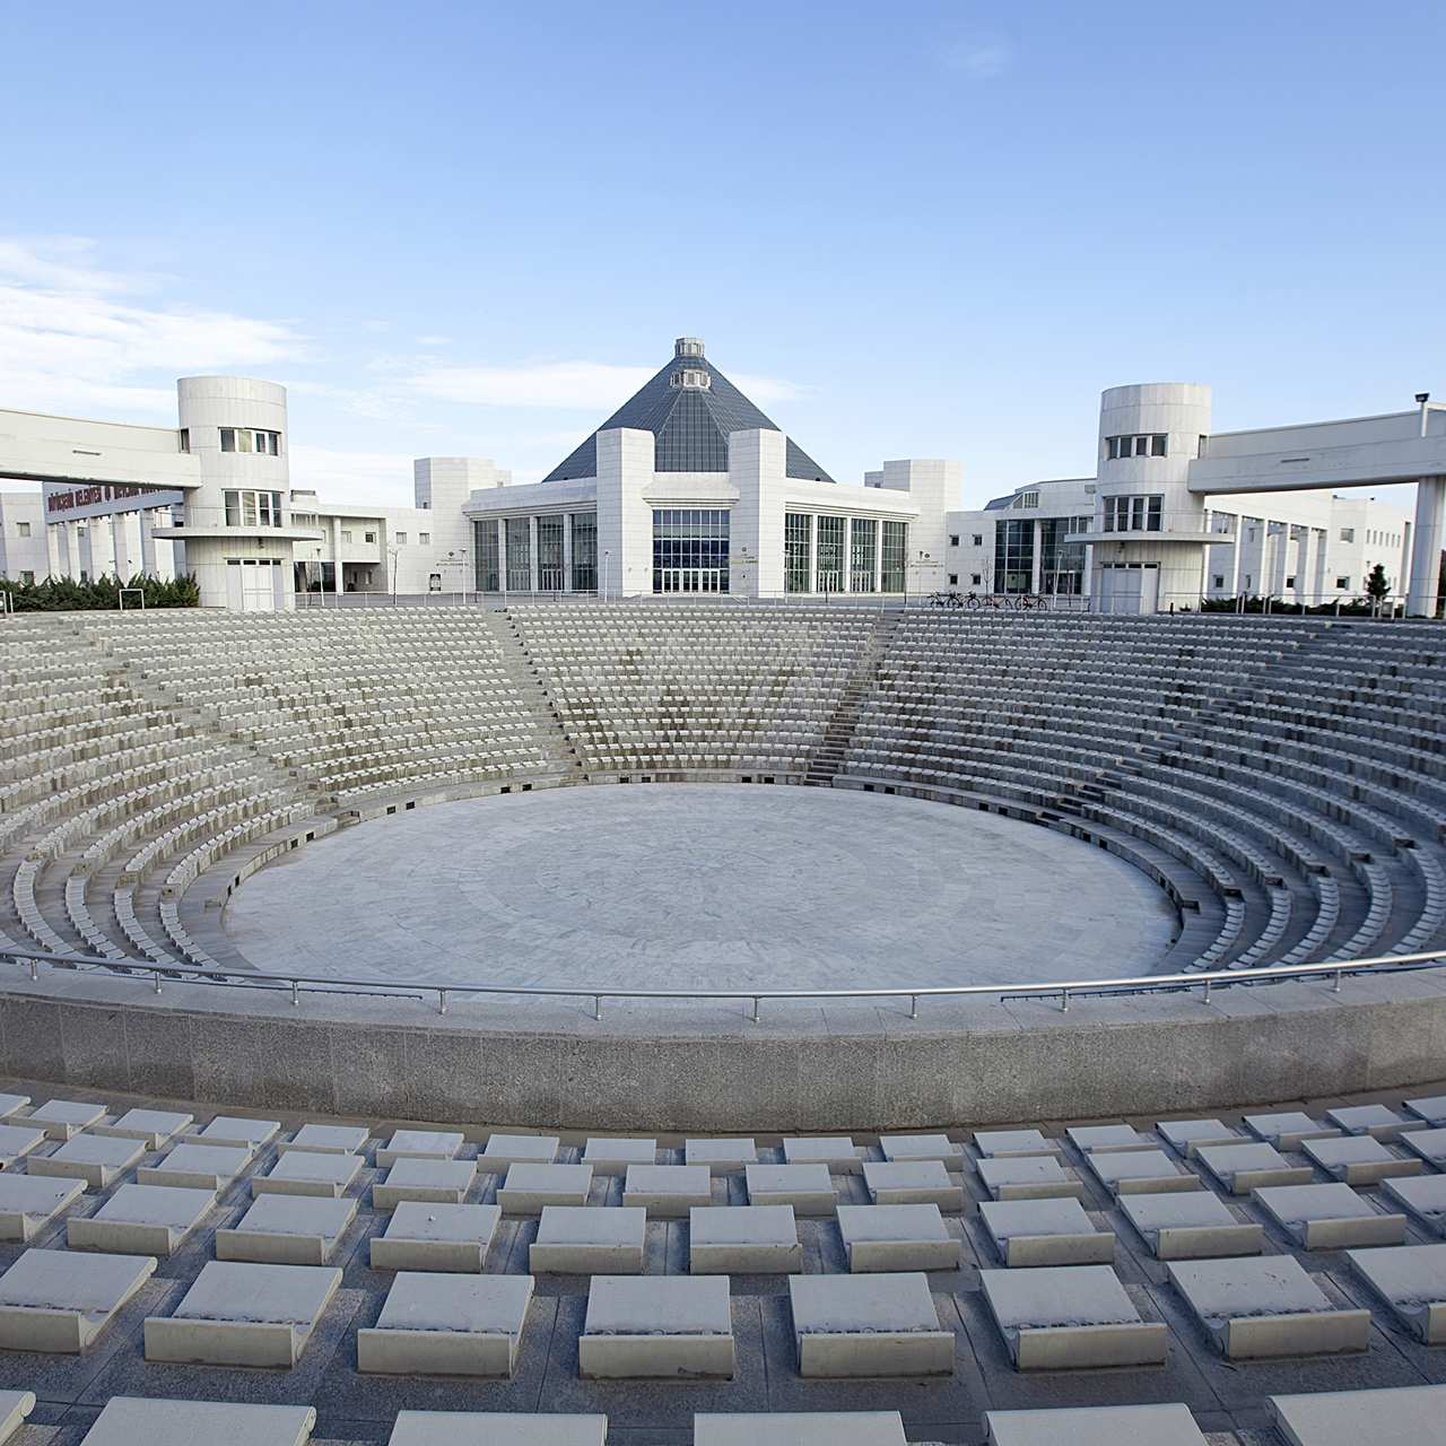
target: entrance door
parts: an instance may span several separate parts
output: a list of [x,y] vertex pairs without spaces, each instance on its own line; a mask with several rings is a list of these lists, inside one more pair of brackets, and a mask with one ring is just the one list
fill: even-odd
[[655,593],[718,593],[728,591],[726,570],[713,568],[663,568],[655,570]]
[[274,611],[276,604],[276,564],[271,562],[251,562],[247,560],[241,567],[242,590],[241,611]]

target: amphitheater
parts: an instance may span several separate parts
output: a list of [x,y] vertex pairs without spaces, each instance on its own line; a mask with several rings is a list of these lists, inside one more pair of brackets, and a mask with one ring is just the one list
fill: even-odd
[[18,1446],[193,1442],[218,1429],[251,1443],[628,1443],[1235,1443],[1446,1442],[1446,1050],[1446,635],[1433,625],[1276,618],[982,615],[841,606],[573,602],[513,606],[12,617],[0,633],[1,755],[0,1438]]

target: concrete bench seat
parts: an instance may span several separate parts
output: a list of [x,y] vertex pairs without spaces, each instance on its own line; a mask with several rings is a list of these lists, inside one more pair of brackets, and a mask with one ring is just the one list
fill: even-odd
[[623,1199],[624,1206],[642,1206],[651,1218],[686,1218],[693,1207],[710,1205],[712,1200],[712,1178],[708,1165],[630,1165],[625,1173]]
[[0,1443],[13,1441],[35,1408],[36,1400],[34,1393],[26,1390],[2,1390],[0,1394]]
[[634,1276],[596,1275],[590,1282],[584,1327],[578,1343],[580,1374],[585,1378],[731,1379],[735,1369],[735,1353],[728,1279],[721,1276]]
[[1248,1115],[1242,1119],[1246,1129],[1256,1138],[1284,1152],[1296,1151],[1305,1140],[1326,1138],[1343,1133],[1335,1125],[1320,1123],[1299,1110]]
[[375,1326],[357,1331],[357,1369],[362,1373],[459,1375],[509,1378],[513,1373],[534,1285],[532,1276],[501,1276],[419,1272],[398,1274],[393,1281]]
[[1306,1185],[1314,1179],[1314,1172],[1308,1165],[1294,1166],[1272,1145],[1260,1142],[1221,1146],[1201,1146],[1196,1155],[1208,1172],[1229,1194],[1246,1195],[1256,1188],[1279,1186]]
[[693,1446],[908,1446],[901,1417],[897,1411],[863,1412],[819,1412],[799,1413],[696,1413],[693,1424]]
[[[65,1141],[105,1119],[108,1107],[104,1104],[85,1101],[51,1100],[39,1106],[23,1117],[23,1121],[43,1129],[49,1138]],[[21,1123],[22,1119],[14,1119],[12,1123]]]
[[496,1193],[497,1202],[505,1214],[538,1215],[547,1205],[585,1206],[592,1186],[593,1168],[585,1164],[545,1164],[520,1163],[510,1166]]
[[313,1152],[292,1150],[281,1154],[266,1175],[253,1177],[250,1182],[253,1196],[265,1194],[307,1195],[339,1198],[363,1169],[364,1161],[360,1155],[343,1152]]
[[5,1092],[0,1092],[0,1121],[8,1120],[31,1103],[31,1096]]
[[205,1264],[171,1315],[148,1317],[144,1323],[145,1360],[216,1365],[293,1368],[341,1282],[341,1270],[329,1267],[212,1261]]
[[255,1198],[241,1219],[233,1227],[217,1229],[215,1240],[215,1257],[219,1260],[320,1266],[329,1263],[339,1242],[358,1214],[356,1200],[268,1194]]
[[1084,1194],[1084,1185],[1073,1172],[1064,1168],[1054,1156],[1004,1156],[976,1161],[976,1170],[990,1197],[999,1201],[1074,1197],[1081,1200]]
[[86,1446],[195,1446],[200,1441],[227,1442],[231,1446],[302,1446],[311,1441],[317,1413],[309,1406],[250,1404],[125,1397],[115,1397],[108,1401],[80,1445]]
[[[1422,1176],[1382,1181],[1381,1202],[1388,1207],[1405,1211],[1424,1230],[1437,1235],[1446,1235],[1446,1174],[1431,1174]],[[0,1175],[0,1206],[3,1206],[3,1189],[4,1177]]]
[[1446,1343],[1446,1244],[1434,1243],[1423,1245],[1406,1245],[1384,1248],[1350,1250],[1346,1255],[1351,1265],[1408,1331],[1427,1345]]
[[141,1167],[137,1173],[137,1181],[142,1185],[187,1187],[219,1193],[232,1183],[250,1163],[253,1154],[249,1146],[179,1144],[154,1165]]
[[689,1270],[694,1274],[794,1273],[803,1269],[803,1249],[798,1237],[794,1208],[790,1205],[750,1205],[746,1206],[697,1206],[689,1212]]
[[723,1175],[741,1170],[757,1161],[756,1142],[750,1138],[714,1138],[696,1139],[688,1138],[684,1145],[684,1164],[708,1167],[712,1175]]
[[458,1131],[435,1131],[404,1129],[395,1132],[387,1144],[378,1148],[375,1158],[378,1168],[388,1168],[402,1158],[440,1159],[455,1159],[464,1142],[464,1135]]
[[974,1131],[974,1143],[982,1157],[991,1158],[1025,1155],[1059,1154],[1062,1148],[1059,1141],[1047,1138],[1037,1128],[1013,1130]]
[[988,1435],[985,1446],[1077,1446],[1119,1446],[1123,1443],[1138,1442],[1142,1446],[1208,1446],[1207,1438],[1197,1424],[1189,1408],[1182,1404],[1137,1405],[985,1412]]
[[385,1178],[372,1186],[372,1206],[379,1211],[391,1210],[404,1201],[460,1204],[475,1182],[477,1171],[473,1162],[446,1158],[409,1156],[400,1158],[389,1170]]
[[1275,1395],[1268,1398],[1273,1421],[1287,1446],[1357,1446],[1367,1442],[1388,1446],[1431,1446],[1440,1439],[1440,1424],[1446,1412],[1446,1385],[1425,1385],[1292,1395]]
[[74,1254],[27,1248],[0,1278],[0,1349],[78,1354],[84,1351],[123,1305],[132,1298],[151,1277],[157,1265],[155,1258],[113,1254]]
[[1369,1310],[1344,1308],[1333,1302],[1293,1256],[1265,1256],[1182,1262],[1168,1265],[1169,1277],[1204,1332],[1231,1360],[1362,1351],[1367,1348],[1370,1325]]
[[44,1143],[49,1137],[43,1129],[20,1125],[0,1124],[0,1169],[7,1170],[18,1160],[24,1157]]
[[937,1204],[839,1205],[837,1215],[840,1233],[851,1273],[947,1270],[958,1269],[963,1259],[963,1243],[949,1232]]
[[397,1204],[382,1234],[370,1241],[370,1263],[374,1270],[397,1270],[482,1272],[486,1256],[501,1219],[501,1208],[494,1204],[438,1204],[404,1201]]
[[67,1243],[70,1249],[169,1257],[194,1230],[216,1203],[214,1192],[208,1189],[124,1184],[90,1216],[73,1217],[67,1221]]
[[1382,1213],[1345,1183],[1259,1188],[1252,1194],[1255,1202],[1294,1243],[1307,1249],[1342,1249],[1354,1246],[1399,1244],[1404,1238],[1406,1223],[1405,1215]]
[[647,1212],[641,1207],[590,1208],[585,1206],[547,1204],[542,1207],[536,1240],[529,1246],[529,1268],[532,1273],[606,1274],[641,1274],[643,1269]]
[[1403,1157],[1392,1152],[1375,1135],[1362,1134],[1305,1141],[1301,1150],[1321,1169],[1334,1179],[1352,1185],[1374,1185],[1385,1179],[1420,1175],[1425,1167],[1419,1157]]
[[767,1164],[751,1163],[745,1166],[746,1191],[750,1203],[760,1205],[790,1205],[798,1216],[826,1216],[834,1213],[837,1203],[837,1192],[834,1188],[828,1166],[823,1163]]
[[853,1139],[848,1136],[806,1136],[802,1137],[784,1137],[781,1142],[783,1161],[788,1164],[822,1164],[833,1174],[861,1174],[862,1158]]
[[85,1192],[85,1181],[77,1179],[48,1178],[26,1174],[14,1174],[0,1172],[0,1240],[27,1242],[62,1211],[75,1203]]
[[247,1147],[254,1152],[273,1141],[282,1128],[279,1121],[230,1116],[216,1116],[191,1137],[190,1141],[198,1144]]
[[1446,1171],[1446,1127],[1431,1127],[1402,1134],[1398,1139],[1399,1146],[1437,1170]]
[[1246,1137],[1217,1119],[1208,1117],[1175,1120],[1157,1121],[1156,1130],[1176,1152],[1192,1160],[1201,1146],[1230,1145],[1244,1141]]
[[789,1279],[790,1304],[800,1374],[806,1378],[948,1375],[954,1371],[954,1333],[942,1328],[926,1275],[919,1271],[852,1276],[794,1276]]
[[112,1122],[94,1124],[89,1131],[95,1135],[143,1140],[148,1151],[156,1151],[193,1123],[194,1116],[188,1113],[132,1108]]
[[1087,1156],[1094,1151],[1116,1151],[1153,1150],[1158,1148],[1155,1140],[1127,1124],[1120,1124],[1070,1127],[1066,1132],[1067,1137],[1075,1147]]
[[885,1161],[892,1163],[928,1161],[937,1161],[957,1170],[961,1165],[964,1157],[964,1148],[941,1133],[880,1136],[879,1145]]
[[606,1446],[607,1416],[592,1414],[576,1414],[469,1412],[442,1412],[403,1410],[398,1415],[386,1446]]
[[1131,1195],[1119,1197],[1120,1210],[1140,1234],[1158,1260],[1220,1257],[1260,1253],[1264,1244],[1264,1227],[1257,1222],[1241,1220],[1211,1191]]
[[554,1163],[557,1159],[560,1142],[555,1136],[515,1135],[498,1133],[490,1136],[478,1157],[477,1168],[480,1173],[491,1172],[504,1175],[512,1165],[522,1163]]
[[1106,1263],[1113,1261],[1115,1241],[1114,1232],[1099,1229],[1074,1197],[983,1202],[979,1207],[980,1219],[995,1249],[1007,1267],[1048,1266]]
[[27,1158],[27,1172],[34,1176],[81,1179],[91,1190],[104,1190],[146,1155],[145,1142],[129,1139],[110,1139],[88,1135],[77,1135],[68,1139],[49,1156],[31,1156]]
[[278,1151],[283,1154],[293,1151],[328,1154],[358,1154],[364,1150],[369,1138],[369,1131],[366,1126],[344,1125],[331,1125],[309,1121],[302,1126],[291,1140],[278,1143]]
[[983,1270],[979,1273],[986,1303],[1018,1370],[1064,1369],[1164,1363],[1169,1337],[1164,1323],[1145,1320],[1110,1265],[1047,1266],[1024,1270]]
[[1326,1111],[1326,1119],[1349,1135],[1369,1135],[1382,1141],[1396,1138],[1403,1130],[1420,1129],[1421,1122],[1401,1114],[1385,1105],[1375,1104],[1332,1108]]
[[1183,1167],[1164,1151],[1154,1147],[1141,1149],[1096,1151],[1085,1155],[1086,1166],[1104,1188],[1118,1197],[1135,1194],[1195,1192],[1203,1189],[1202,1180],[1192,1171]]
[[916,1160],[899,1162],[863,1161],[862,1170],[866,1189],[872,1204],[935,1204],[940,1210],[957,1213],[964,1209],[965,1191],[939,1160]]
[[1433,1128],[1446,1126],[1446,1095],[1441,1096],[1421,1097],[1404,1101],[1404,1108],[1423,1123]]
[[580,1162],[591,1166],[595,1176],[625,1175],[628,1167],[634,1164],[655,1165],[657,1161],[657,1143],[655,1138],[639,1137],[589,1137],[585,1142]]

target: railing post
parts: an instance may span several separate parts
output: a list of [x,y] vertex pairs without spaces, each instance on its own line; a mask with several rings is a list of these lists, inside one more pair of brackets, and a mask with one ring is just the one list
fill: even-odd
[[439,1009],[439,1014],[445,1015],[447,1013],[448,999],[448,991],[445,989],[438,989]]
[[1069,1008],[1070,992],[1068,988],[1061,989],[1061,1012],[1067,1012]]
[[291,994],[291,1003],[293,1007],[299,1007],[299,982],[295,980],[290,980]]
[[159,995],[162,991],[162,974],[158,969],[154,974],[153,990],[155,994]]
[[38,981],[39,975],[39,961],[32,957],[30,961],[30,976],[32,981]]
[[909,1017],[912,1020],[917,1020],[918,1016],[918,995],[910,995],[911,1005]]
[[593,1019],[600,1020],[602,1016],[601,999],[601,995],[594,995]]
[[1205,978],[1203,988],[1203,1002],[1209,1004],[1211,1000],[1212,981],[1208,978]]
[[1340,993],[1342,989],[1342,985],[1343,971],[1338,969],[1333,974],[1332,992]]
[[750,1021],[754,1023],[759,1023],[759,1012],[760,1002],[758,996],[752,996],[752,1011],[750,1017]]

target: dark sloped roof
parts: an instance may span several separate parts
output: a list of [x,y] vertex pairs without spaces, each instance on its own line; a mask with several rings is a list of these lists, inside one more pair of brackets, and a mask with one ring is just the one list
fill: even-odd
[[[728,434],[739,430],[781,430],[698,351],[683,351],[687,339],[680,339],[675,357],[544,478],[544,482],[593,477],[597,474],[596,443],[598,432],[623,428],[653,432],[656,439],[655,469],[660,472],[726,472],[728,468]],[[786,439],[786,475],[797,479],[830,482],[834,480],[790,439]],[[690,374],[701,374],[706,386],[695,375],[688,386],[679,381],[685,367]]]

